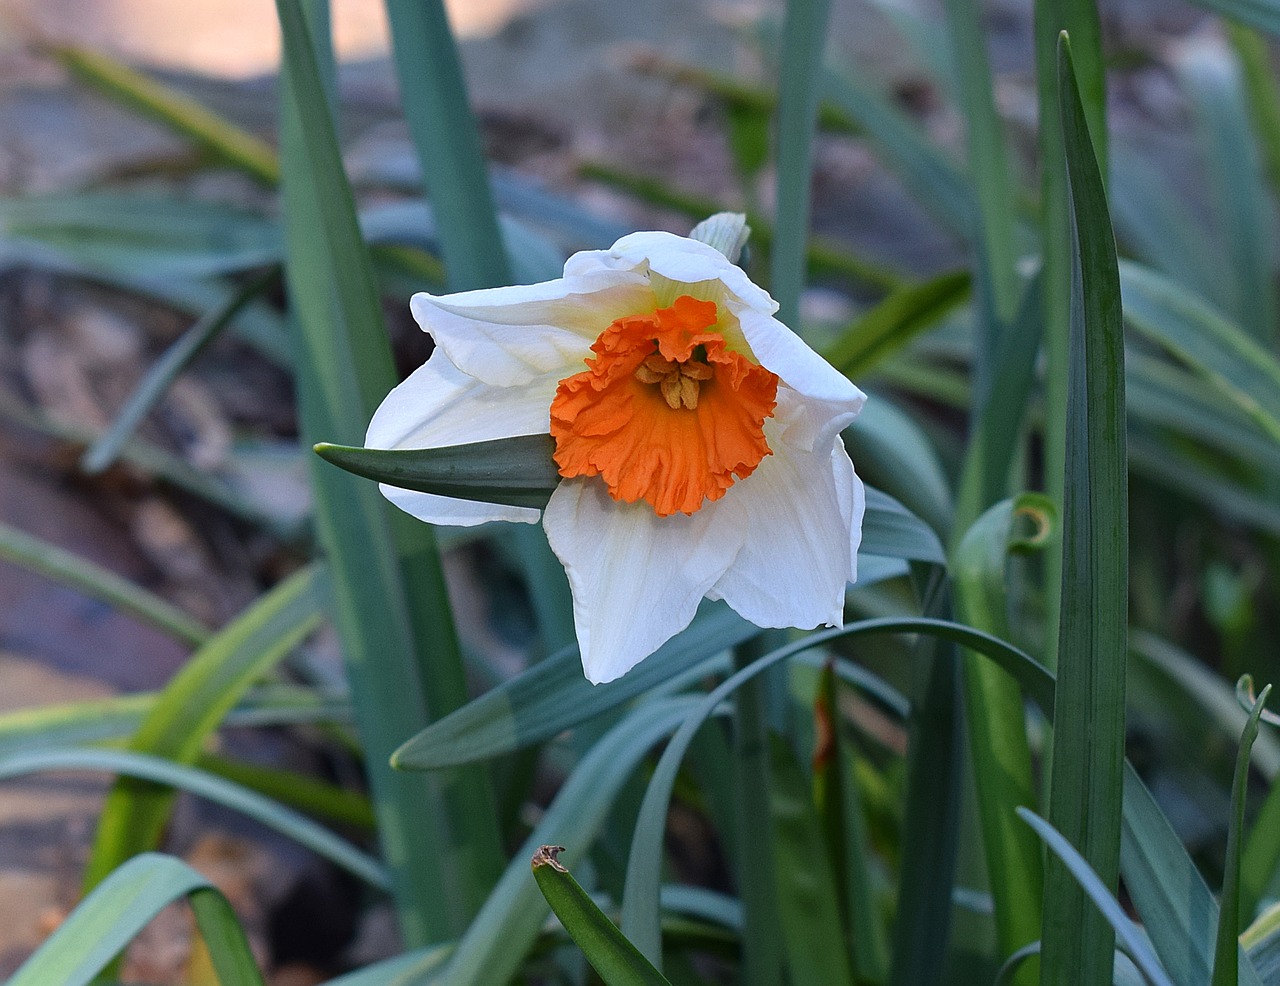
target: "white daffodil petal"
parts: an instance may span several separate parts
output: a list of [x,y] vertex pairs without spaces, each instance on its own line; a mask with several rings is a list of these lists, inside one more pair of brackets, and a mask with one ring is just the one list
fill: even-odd
[[842,441],[837,439],[833,445],[831,453],[831,464],[840,508],[848,523],[850,559],[849,582],[856,582],[858,578],[858,553],[862,537],[862,526],[866,508],[865,485],[855,472],[853,464]]
[[[777,440],[766,428],[774,454],[765,458],[749,478],[731,488],[715,506],[711,538],[731,536],[738,530],[751,532],[732,564],[714,587],[714,592],[743,617],[758,626],[811,628],[842,623],[845,587],[853,577],[850,522],[860,500],[850,464],[847,473],[838,479],[832,450],[807,451]],[[842,503],[842,488],[848,502]]]
[[576,629],[586,678],[597,684],[616,679],[690,623],[701,599],[731,564],[747,529],[725,529],[718,538],[710,536],[711,511],[658,518],[648,503],[624,504],[612,500],[598,480],[568,480],[560,484],[545,510],[544,524],[550,545],[566,568],[572,591]]
[[809,449],[824,447],[857,416],[866,400],[866,395],[786,327],[770,315],[729,301],[728,306],[738,319],[740,328],[760,364],[773,372],[802,398],[788,420],[786,440],[794,445]]
[[410,307],[415,318],[460,370],[488,384],[505,387],[522,385],[545,373],[558,371],[564,376],[582,369],[591,344],[614,319],[652,309],[652,292],[645,278],[637,273],[601,267],[589,273],[534,285],[498,288],[439,297],[423,293],[412,296]]
[[440,349],[387,396],[374,414],[366,436],[366,447],[387,449],[440,447],[549,432],[549,408],[560,378],[556,372],[540,375],[522,386],[492,387],[457,369]]
[[621,238],[609,252],[622,260],[625,266],[643,266],[670,280],[692,285],[708,281],[717,281],[743,304],[771,315],[779,307],[768,293],[751,282],[743,270],[730,262],[722,253],[705,243],[663,232],[637,232]]
[[424,522],[440,525],[468,527],[495,521],[504,521],[522,523],[537,523],[542,513],[538,509],[464,500],[407,490],[380,484],[379,489],[388,501],[403,511]]

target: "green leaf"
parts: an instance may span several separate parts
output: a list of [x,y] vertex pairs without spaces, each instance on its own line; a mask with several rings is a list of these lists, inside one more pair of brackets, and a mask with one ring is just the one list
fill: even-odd
[[786,948],[792,982],[836,986],[854,983],[845,944],[835,881],[808,782],[784,740],[776,735],[769,735],[770,796],[778,918]]
[[[127,737],[136,731],[159,700],[159,693],[152,692],[71,703],[41,706],[16,710],[0,715],[0,754],[42,747],[94,743]],[[223,720],[225,725],[263,726],[343,721],[349,717],[349,706],[345,701],[293,686],[272,686],[250,692]]]
[[629,858],[624,897],[622,926],[629,939],[636,942],[658,941],[658,870],[652,862],[660,857],[667,810],[678,770],[696,733],[718,707],[744,683],[777,664],[801,652],[836,639],[882,633],[910,633],[925,634],[965,646],[985,654],[1017,678],[1027,695],[1043,708],[1053,708],[1053,678],[1037,661],[1003,641],[959,624],[928,618],[885,619],[860,621],[841,628],[819,632],[771,652],[738,671],[701,699],[687,715],[667,746],[651,778],[637,820]]
[[977,204],[969,237],[977,260],[977,321],[974,334],[974,380],[980,391],[986,391],[995,371],[994,360],[1000,341],[1016,310],[1021,287],[1015,265],[1017,258],[1013,187],[1002,125],[995,106],[995,88],[987,57],[987,37],[982,25],[980,5],[972,0],[947,0],[943,5],[954,64],[958,73],[960,107],[965,121],[968,169]]
[[[990,889],[994,903],[999,955],[1006,956],[1040,938],[1043,880],[1040,847],[1033,834],[1017,823],[1013,808],[1037,804],[1022,696],[1015,682],[972,652],[964,655],[964,683],[970,748]],[[984,513],[968,530],[953,554],[951,567],[957,612],[963,622],[998,636],[1008,636],[1008,595],[1005,566],[1009,555],[1041,546],[1052,536],[1055,514],[1051,501],[1039,494],[1026,494],[1016,500],[1005,500]],[[1014,525],[1029,520],[1037,527],[1030,537],[1021,536]]]
[[138,113],[161,124],[210,153],[219,161],[240,170],[266,185],[274,185],[279,179],[279,166],[274,149],[250,133],[212,112],[206,107],[105,53],[71,45],[51,45],[48,51],[75,76],[101,94]]
[[[353,874],[379,890],[389,889],[388,873],[380,863],[317,823],[257,793],[204,771],[155,756],[127,751],[99,749],[47,749],[11,755],[0,761],[0,780],[35,773],[54,771],[105,771],[136,780],[184,790],[223,805],[280,832]],[[111,879],[109,873],[98,886]]]
[[263,981],[245,937],[227,900],[200,874],[176,858],[147,853],[123,865],[81,903],[8,981],[7,986],[79,986],[92,982],[118,952],[124,948],[159,911],[177,899],[188,898],[220,981],[238,986],[261,986]]
[[[372,486],[328,468],[316,458],[311,469],[318,531],[334,575],[334,607],[382,840],[389,848],[400,928],[408,946],[436,943],[462,931],[480,907],[501,865],[491,782],[482,770],[455,771],[430,777],[393,772],[388,761],[396,746],[465,701],[465,678],[432,530],[391,508]],[[289,299],[295,316],[299,405],[305,439],[359,443],[375,407],[397,381],[368,254],[361,240],[351,189],[344,173],[331,113],[332,61],[327,48],[327,8],[318,0],[277,0],[284,38],[281,120],[282,185]],[[404,847],[427,843],[432,852],[407,852]]]
[[[187,764],[193,763],[206,739],[251,686],[320,624],[325,570],[316,566],[302,570],[275,588],[201,647],[167,685],[130,741],[130,749]],[[89,889],[130,856],[156,847],[172,806],[172,791],[133,781],[120,781],[109,792],[99,822],[93,852],[85,871],[85,884]]]
[[[824,664],[815,703],[816,739],[813,759],[814,799],[823,824],[827,851],[840,893],[842,923],[848,930],[854,970],[859,979],[882,983],[887,977],[889,961],[888,941],[875,893],[871,867],[872,854],[857,776],[856,750],[841,728],[836,681],[838,668],[866,673],[860,666],[844,661]],[[910,709],[902,696],[898,710],[905,719]]]
[[1280,902],[1270,907],[1252,923],[1241,936],[1240,941],[1244,948],[1249,961],[1254,967],[1260,980],[1264,983],[1273,984],[1280,980]]
[[1280,441],[1280,362],[1238,327],[1194,295],[1157,273],[1127,262],[1120,267],[1126,322],[1142,335],[1155,342],[1212,383],[1271,436]]
[[143,270],[150,279],[212,276],[278,263],[281,251],[280,228],[263,214],[218,203],[137,194],[95,193],[63,193],[29,198],[0,200],[0,238],[39,243],[78,263],[135,276]]
[[[1102,180],[1076,83],[1069,43],[1064,34],[1059,43],[1060,107],[1072,209],[1074,267],[1068,376],[1067,434],[1062,533],[1064,547],[1056,703],[1049,799],[1050,823],[1072,844],[1109,889],[1117,885],[1120,849],[1127,630],[1127,475],[1120,280]],[[1042,969],[1043,983],[1094,986],[1109,982],[1114,944],[1113,928],[1089,904],[1066,864],[1052,859],[1046,869]]]
[[505,681],[409,740],[394,755],[396,767],[406,770],[430,770],[494,757],[550,738],[667,682],[673,675],[701,666],[709,658],[759,632],[722,603],[705,603],[691,625],[617,681],[593,686],[584,678],[576,647],[565,650]]
[[183,372],[207,345],[250,303],[279,278],[279,268],[272,267],[247,282],[222,304],[208,311],[154,362],[116,416],[110,428],[94,441],[81,460],[81,467],[86,473],[93,474],[103,471],[115,461],[124,445],[142,420],[162,398],[178,375]]
[[925,433],[912,417],[895,405],[888,395],[878,391],[873,393],[857,419],[844,433],[848,449],[857,466],[859,474],[898,500],[936,531],[950,530],[953,505],[949,481],[933,445]]
[[528,861],[540,845],[563,844],[571,847],[563,854],[571,865],[588,851],[624,783],[652,745],[671,733],[697,703],[693,698],[670,698],[643,703],[603,737],[583,757],[504,872],[479,914],[462,936],[443,976],[449,986],[488,986],[511,979],[535,939],[549,909],[528,873]]
[[199,645],[209,638],[211,631],[197,620],[168,602],[109,570],[95,563],[5,524],[0,524],[0,559],[36,572],[74,589],[87,597],[100,600],[168,634],[183,643]]
[[1227,282],[1217,294],[1225,297],[1226,308],[1255,341],[1265,344],[1276,338],[1276,313],[1271,233],[1274,211],[1264,181],[1256,143],[1253,138],[1240,71],[1230,49],[1220,45],[1185,46],[1174,65],[1190,101],[1201,148],[1206,160],[1213,215],[1221,225],[1224,238]]
[[561,923],[607,986],[670,986],[669,981],[657,971],[625,937],[592,900],[557,858],[563,847],[541,846],[534,855],[531,866],[538,887]]
[[1274,192],[1280,189],[1280,94],[1270,62],[1267,41],[1255,31],[1233,21],[1228,21],[1224,26],[1231,44],[1240,63],[1253,137],[1257,144],[1267,178]]
[[853,322],[824,354],[826,360],[854,381],[862,378],[884,359],[906,346],[917,335],[931,328],[969,298],[973,280],[968,271],[956,271],[942,274],[919,283],[907,284],[897,288]]
[[[1267,684],[1254,701],[1241,736],[1231,793],[1231,813],[1224,866],[1224,877],[1218,923],[1212,980],[1212,986],[1236,986],[1239,982],[1241,914],[1240,910],[1241,854],[1251,749],[1258,734],[1259,724],[1271,687]],[[1252,682],[1247,676],[1241,679],[1240,686],[1252,691]]]
[[778,318],[785,324],[799,329],[799,304],[806,273],[806,251],[809,226],[813,137],[815,133],[823,49],[827,36],[830,0],[788,0],[783,24],[775,152],[776,178],[775,230],[771,247],[771,290],[779,305]]
[[458,56],[442,0],[385,0],[403,109],[437,218],[449,286],[454,291],[493,287],[510,283],[506,252],[503,248],[481,148],[480,133],[467,105],[467,94]]
[[[1126,764],[1124,780],[1124,807],[1121,866],[1125,887],[1166,970],[1178,986],[1202,986],[1209,982],[1219,909],[1211,893],[1165,817],[1132,767]],[[1248,962],[1240,964],[1240,986],[1262,986]]]
[[[1016,810],[1019,817],[1029,825],[1045,842],[1056,857],[1060,859],[1110,926],[1128,954],[1154,986],[1174,986],[1139,928],[1125,915],[1124,910],[1098,875],[1067,839],[1047,822],[1028,809],[1020,806]],[[1105,983],[1111,983],[1112,960],[1109,953]]]

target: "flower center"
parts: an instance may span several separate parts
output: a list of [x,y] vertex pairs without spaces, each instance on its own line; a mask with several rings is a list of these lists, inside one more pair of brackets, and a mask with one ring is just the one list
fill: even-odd
[[681,295],[671,307],[614,320],[594,342],[586,370],[561,380],[551,407],[551,432],[556,442],[555,459],[563,478],[601,476],[614,500],[630,503],[646,500],[659,516],[696,512],[707,500],[718,500],[736,480],[747,477],[770,451],[762,427],[775,408],[778,377],[742,354],[728,349],[724,337],[713,329],[719,316],[715,303]]

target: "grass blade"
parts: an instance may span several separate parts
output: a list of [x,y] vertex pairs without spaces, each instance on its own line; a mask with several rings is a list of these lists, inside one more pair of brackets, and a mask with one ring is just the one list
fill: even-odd
[[8,981],[7,986],[79,986],[90,983],[163,907],[186,896],[193,906],[198,927],[209,949],[220,981],[241,986],[262,986],[263,981],[243,932],[225,898],[201,875],[176,858],[147,853],[124,865],[78,905],[54,933]]
[[[1025,807],[1018,807],[1017,813],[1043,840],[1078,882],[1124,946],[1126,952],[1137,964],[1143,973],[1154,986],[1173,986],[1172,982],[1139,929],[1125,914],[1122,908],[1106,885],[1065,837],[1044,820]],[[1109,953],[1105,982],[1110,984],[1113,962]]]
[[809,228],[812,149],[819,99],[818,80],[821,74],[823,48],[826,39],[830,0],[788,0],[782,34],[776,146],[776,216],[771,251],[771,292],[779,304],[778,319],[799,329],[799,302],[804,283],[807,233]]
[[772,827],[778,914],[792,982],[851,986],[854,980],[844,939],[836,885],[808,781],[784,740],[773,734],[769,738]]
[[204,771],[159,757],[128,751],[97,749],[50,749],[17,754],[0,761],[0,780],[41,772],[58,771],[105,771],[150,784],[182,789],[225,806],[280,832],[355,875],[377,889],[390,889],[386,869],[377,861],[317,823],[257,793]]
[[[1034,835],[1018,824],[1013,809],[1019,806],[1032,807],[1037,803],[1022,695],[1015,682],[973,653],[964,654],[964,680],[970,748],[991,893],[994,903],[999,956],[1008,956],[1040,937],[1043,882],[1040,848]],[[954,553],[952,567],[958,616],[966,623],[999,636],[1008,636],[1008,592],[1005,573],[1007,556],[1042,546],[1053,527],[1053,508],[1048,498],[1030,493],[1013,501],[1004,501],[983,514],[967,532]],[[1015,521],[1030,518],[1039,528],[1029,539],[1015,536]]]
[[[1063,572],[1049,809],[1050,823],[1074,846],[1110,889],[1117,885],[1120,849],[1127,623],[1127,477],[1122,327],[1119,278],[1104,189],[1077,86],[1069,43],[1064,34],[1059,43],[1060,106],[1073,224],[1073,280],[1063,519]],[[1089,904],[1082,889],[1064,863],[1052,859],[1046,870],[1042,973],[1044,983],[1099,984],[1109,982],[1114,944],[1112,927]]]
[[50,45],[47,50],[75,76],[103,95],[191,140],[217,160],[240,170],[266,185],[274,185],[279,179],[279,165],[274,150],[266,143],[200,104],[104,53],[70,45]]
[[[1253,703],[1241,737],[1231,792],[1231,815],[1229,827],[1212,978],[1211,986],[1237,986],[1239,981],[1241,914],[1241,851],[1251,750],[1258,733],[1260,719],[1271,688],[1268,684]],[[1246,685],[1246,679],[1241,679],[1241,685]],[[1251,690],[1250,680],[1246,686]]]
[[[645,702],[597,742],[581,760],[507,868],[479,914],[461,938],[444,974],[448,986],[487,986],[511,980],[529,947],[533,944],[549,909],[529,875],[527,861],[542,844],[566,844],[565,857],[571,864],[585,854],[601,828],[618,793],[652,745],[664,738],[687,716],[697,700],[683,697]],[[423,979],[406,977],[405,983],[422,983]]]
[[929,329],[969,298],[972,281],[968,271],[956,271],[943,274],[918,284],[905,285],[894,290],[874,307],[858,318],[824,354],[828,362],[852,379],[861,379],[882,360],[903,348],[917,335]]
[[977,285],[978,317],[974,335],[974,380],[979,393],[986,393],[994,377],[994,360],[1003,334],[1014,315],[1020,292],[1019,279],[1015,267],[1016,255],[1013,193],[1005,140],[994,102],[994,85],[987,58],[987,40],[980,17],[980,6],[973,0],[948,0],[943,4],[954,61],[958,74],[960,103],[965,122],[968,171],[978,204],[970,236],[977,262]]
[[199,354],[241,311],[278,278],[280,270],[273,266],[247,282],[221,305],[208,311],[155,361],[116,416],[111,426],[86,451],[81,460],[81,469],[90,474],[100,473],[115,462],[125,444],[142,420],[158,403],[180,373],[184,371]]
[[1218,313],[1199,298],[1165,277],[1130,262],[1121,266],[1121,282],[1126,323],[1202,375],[1273,437],[1280,442],[1280,361],[1239,327]]
[[534,854],[531,866],[538,887],[561,923],[607,986],[670,986],[670,984],[619,931],[556,858],[563,847],[543,846]]
[[[324,573],[318,566],[302,570],[272,590],[200,648],[167,685],[129,742],[131,750],[187,764],[194,762],[204,742],[249,687],[319,625],[323,609]],[[137,853],[156,848],[172,806],[173,792],[145,783],[121,781],[114,786],[104,802],[92,853],[84,875],[85,886],[90,889],[118,865]]]
[[0,559],[26,568],[72,588],[88,597],[100,600],[168,634],[183,643],[199,645],[208,639],[212,631],[174,605],[95,563],[5,524],[0,524]]
[[[1166,970],[1178,986],[1201,986],[1209,982],[1214,952],[1214,935],[1218,922],[1218,905],[1154,799],[1130,766],[1125,767],[1123,836],[1121,862],[1125,887]],[[1250,963],[1240,963],[1240,986],[1262,986]]]
[[1252,131],[1240,71],[1231,51],[1224,46],[1203,44],[1184,47],[1176,65],[1183,87],[1188,92],[1201,149],[1206,158],[1213,212],[1223,230],[1226,262],[1228,310],[1255,340],[1266,344],[1276,337],[1272,244],[1270,236],[1274,213],[1263,179],[1262,168]]
[[450,290],[457,291],[499,286],[510,282],[506,253],[502,246],[478,131],[470,112],[458,56],[442,0],[386,0],[395,63],[404,113],[420,162],[438,224]]
[[748,681],[777,664],[811,648],[819,647],[832,640],[884,633],[913,633],[931,636],[977,650],[998,663],[1019,681],[1025,693],[1042,708],[1053,709],[1053,677],[1031,657],[997,638],[957,623],[927,618],[888,618],[862,621],[831,630],[822,631],[775,650],[739,670],[697,702],[683,718],[680,727],[666,747],[650,780],[637,820],[630,853],[623,903],[623,931],[631,941],[658,941],[658,869],[654,861],[660,858],[666,815],[677,773],[696,733],[718,707]]
[[[823,669],[815,702],[816,743],[813,757],[814,799],[823,822],[827,850],[839,889],[843,923],[848,930],[854,971],[860,979],[880,983],[887,978],[889,962],[888,940],[874,893],[869,861],[872,855],[857,778],[856,750],[841,728],[837,689],[837,665],[828,662]],[[900,713],[909,714],[909,706],[903,698]],[[860,666],[839,662],[862,673]]]
[[[496,877],[501,857],[490,781],[482,771],[450,772],[430,777],[397,773],[388,764],[396,745],[465,701],[465,681],[432,529],[395,512],[372,487],[314,460],[312,469],[317,525],[334,574],[335,618],[342,640],[382,838],[393,870],[397,911],[406,943],[411,946],[440,941],[466,928]],[[288,290],[297,322],[299,400],[304,434],[310,439],[359,444],[371,413],[396,380],[368,255],[361,241],[350,187],[344,174],[326,94],[331,90],[316,53],[327,36],[326,7],[311,0],[305,10],[298,0],[278,0],[284,39],[284,76],[281,137]],[[426,841],[433,852],[406,852],[405,847]]]

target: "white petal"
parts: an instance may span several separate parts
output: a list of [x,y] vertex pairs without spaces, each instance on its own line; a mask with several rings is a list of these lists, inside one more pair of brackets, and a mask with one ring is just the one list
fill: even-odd
[[710,537],[713,504],[693,514],[658,518],[648,503],[624,504],[614,501],[598,479],[562,481],[545,510],[544,524],[551,546],[566,568],[573,595],[575,623],[586,678],[596,684],[619,677],[690,623],[701,599],[732,562],[743,540],[743,529],[728,528],[721,537]]
[[609,252],[620,260],[624,268],[649,269],[671,280],[691,284],[717,279],[743,304],[771,315],[779,306],[764,290],[753,283],[742,269],[731,263],[718,250],[702,242],[664,232],[637,232],[624,237],[615,243]]
[[[365,438],[367,448],[429,448],[547,432],[549,428],[549,408],[558,380],[554,375],[545,375],[522,387],[494,388],[460,372],[440,350],[391,392],[376,411]],[[381,485],[381,491],[395,506],[429,523],[469,526],[496,520],[536,523],[541,513],[536,509],[455,499]]]
[[711,536],[730,536],[732,531],[746,530],[749,536],[731,566],[714,587],[714,595],[724,599],[740,615],[759,626],[810,629],[821,624],[832,626],[842,623],[845,587],[852,578],[863,504],[862,488],[843,449],[804,450],[777,439],[778,425],[765,428],[774,454],[765,457],[752,475],[734,485],[716,505]]
[[422,293],[413,296],[410,305],[414,317],[460,370],[494,386],[522,385],[545,373],[556,372],[562,377],[581,370],[591,344],[615,318],[653,309],[653,295],[643,274],[599,266],[592,270],[540,284],[498,288],[441,296]]
[[522,435],[544,434],[549,432],[549,409],[560,378],[553,373],[540,375],[521,387],[494,387],[467,375],[451,363],[444,352],[438,350],[384,399],[371,420],[366,437],[367,448],[425,448],[461,444]]
[[793,445],[808,449],[825,448],[858,414],[866,400],[866,395],[783,324],[760,310],[737,304],[731,300],[726,304],[737,317],[743,334],[760,364],[778,375],[784,384],[804,398],[790,418],[785,438]]
[[832,468],[841,510],[847,518],[849,534],[850,560],[849,582],[858,581],[858,553],[862,537],[862,527],[866,508],[865,485],[855,471],[854,466],[842,441],[837,440],[833,445],[831,454]]

